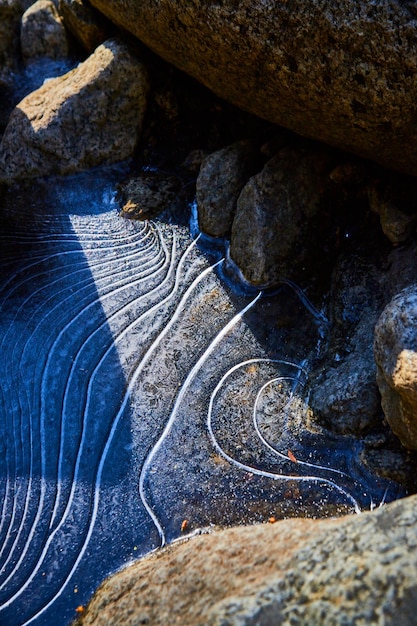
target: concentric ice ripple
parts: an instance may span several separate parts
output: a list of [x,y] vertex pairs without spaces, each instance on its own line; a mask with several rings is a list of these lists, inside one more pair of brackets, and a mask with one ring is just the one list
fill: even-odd
[[1,222],[0,327],[0,625],[7,626],[69,624],[103,579],[127,562],[179,537],[187,519],[187,532],[218,525],[265,521],[270,516],[323,515],[368,508],[381,499],[389,484],[375,482],[355,465],[355,442],[314,434],[302,427],[309,366],[326,322],[297,288],[289,283],[272,295],[232,287],[220,251],[202,245],[186,225],[160,222],[133,222],[122,219],[114,207],[112,174],[106,171],[55,183],[7,198]]

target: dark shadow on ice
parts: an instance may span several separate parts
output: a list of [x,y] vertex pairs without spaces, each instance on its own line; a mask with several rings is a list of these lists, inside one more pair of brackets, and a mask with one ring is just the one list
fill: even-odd
[[129,310],[134,311],[142,285],[136,280],[144,271],[158,283],[163,275],[163,255],[153,233],[135,225],[119,227],[122,221],[114,218],[113,193],[120,170],[110,168],[63,180],[50,180],[8,190],[2,203],[0,221],[0,510],[0,623],[4,626],[20,626],[25,623],[48,625],[69,623],[76,616],[75,607],[84,604],[105,577],[137,555],[157,546],[157,536],[136,496],[137,485],[133,475],[132,442],[126,379],[127,348],[118,349],[117,338],[123,335],[128,344]]

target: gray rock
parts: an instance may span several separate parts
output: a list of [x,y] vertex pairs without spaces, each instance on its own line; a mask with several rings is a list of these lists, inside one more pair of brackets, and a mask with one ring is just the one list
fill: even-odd
[[[372,343],[368,341],[365,345],[361,344],[359,338],[354,337],[354,341],[358,341],[357,346],[362,346],[362,351],[356,350],[340,363],[336,363],[333,367],[326,368],[321,377],[315,380],[310,399],[310,405],[315,415],[320,417],[320,422],[334,432],[341,434],[359,434],[368,430],[380,421],[380,397],[376,383],[376,369],[372,355]],[[371,324],[365,323],[360,334],[372,335]]]
[[240,141],[215,152],[206,157],[203,162],[197,179],[196,190],[196,197],[198,208],[198,217],[199,227],[202,232],[213,237],[225,237],[230,236],[237,200],[242,189],[250,177],[260,166],[259,152],[252,141]]
[[133,178],[121,189],[122,207],[122,215],[133,219],[144,220],[151,219],[165,210],[170,208],[177,199],[180,187],[180,183],[179,179],[173,176],[168,176],[155,172],[146,172],[137,177]]
[[114,626],[147,623],[157,626],[164,624],[195,626],[269,626],[296,624],[308,626],[315,624],[337,625],[378,623],[387,626],[412,626],[415,622],[417,587],[415,576],[417,565],[417,543],[415,530],[417,522],[417,497],[414,496],[383,507],[373,512],[337,520],[318,520],[296,519],[258,526],[235,528],[207,535],[201,535],[153,554],[117,574],[104,583],[77,623],[84,626]]
[[417,223],[417,182],[414,177],[398,176],[387,173],[383,179],[369,186],[368,193],[371,211],[372,210],[379,215],[382,229],[387,238],[395,245],[399,244],[411,239],[415,235]]
[[69,49],[67,34],[62,20],[52,0],[37,0],[33,5],[28,8],[22,16],[20,34],[22,56],[26,63],[45,57],[53,59],[58,59],[67,57]]
[[109,34],[110,28],[103,16],[97,11],[85,0],[60,0],[59,5],[59,11],[62,16],[65,25],[88,53],[92,53],[99,45],[109,38]]
[[28,7],[32,4],[31,0],[4,0],[0,2],[0,70],[6,68],[17,69],[17,61],[19,56],[20,40],[20,23],[22,15]]
[[[384,247],[378,251],[381,242],[369,240],[368,252],[361,246],[341,256],[333,273],[328,315],[331,323],[326,346],[311,375],[311,390],[309,402],[313,420],[340,434],[363,434],[382,421],[381,400],[377,385],[377,370],[374,354],[374,329],[385,306],[398,291],[415,282],[415,269],[417,262],[417,247],[415,243],[392,249],[387,256]],[[383,399],[384,412],[387,416],[386,404]],[[379,449],[378,453],[382,459],[384,451]],[[381,381],[379,387],[382,392]]]
[[384,310],[378,321],[375,330],[375,357],[378,368],[378,374],[377,379],[382,398],[382,404],[385,416],[392,429],[406,448],[417,449],[417,287],[412,285],[393,298]]
[[327,153],[320,150],[290,146],[283,149],[265,165],[261,172],[252,177],[245,186],[239,196],[232,228],[230,253],[232,259],[240,269],[247,280],[253,284],[263,286],[273,286],[283,279],[298,278],[304,273],[307,265],[314,265],[319,256],[323,257],[321,246],[325,237],[326,222],[323,218],[323,190],[329,182],[329,173],[331,169],[331,159]]
[[148,86],[147,72],[144,64],[131,54],[127,46],[116,40],[109,40],[98,48],[86,61],[65,75],[51,80],[22,100],[11,115],[0,146],[0,180],[7,183],[17,180],[50,174],[68,174],[101,164],[124,160],[132,154],[139,136],[146,105]]
[[417,89],[415,78],[417,70],[416,12],[414,2],[391,0],[374,3],[345,0],[336,3],[332,0],[314,1],[272,2],[253,0],[211,2],[180,0],[174,4],[169,0],[123,1],[123,8],[112,0],[92,0],[92,4],[117,24],[133,33],[156,53],[203,83],[223,98],[263,118],[304,135],[374,160],[389,168],[417,175],[415,108]]
[[381,419],[380,398],[376,382],[376,367],[373,354],[373,329],[379,314],[384,306],[384,289],[381,284],[383,274],[379,267],[379,258],[367,259],[357,254],[342,256],[336,266],[333,274],[330,298],[329,316],[331,325],[322,360],[311,376],[311,391],[309,403],[315,417],[322,425],[339,434],[360,434],[367,431]]

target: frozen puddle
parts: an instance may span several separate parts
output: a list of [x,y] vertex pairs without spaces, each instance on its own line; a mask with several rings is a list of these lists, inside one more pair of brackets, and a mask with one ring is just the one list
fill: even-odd
[[388,483],[374,481],[355,465],[356,444],[346,438],[327,438],[304,429],[309,365],[323,330],[318,317],[288,284],[273,295],[234,289],[224,277],[225,263],[220,252],[203,246],[186,225],[125,221],[114,208],[112,179],[99,173],[93,177],[58,183],[47,192],[33,191],[7,200],[0,232],[1,257],[0,292],[0,459],[0,622],[2,626],[47,625],[68,624],[76,617],[75,607],[85,604],[103,579],[129,561],[187,533],[212,526],[267,521],[270,516],[324,515],[368,509],[383,498]]

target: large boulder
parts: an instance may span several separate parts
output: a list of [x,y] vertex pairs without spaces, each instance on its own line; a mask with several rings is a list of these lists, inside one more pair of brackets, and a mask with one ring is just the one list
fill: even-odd
[[138,139],[146,106],[148,83],[146,67],[129,50],[125,44],[113,39],[104,43],[83,63],[67,74],[45,82],[41,87],[24,98],[12,112],[0,146],[0,180],[8,184],[16,180],[51,174],[68,174],[102,164],[124,160],[132,154]]
[[384,310],[378,321],[375,330],[375,357],[378,368],[377,379],[381,394],[385,416],[391,427],[406,448],[417,449],[417,286],[412,285],[393,298]]
[[78,622],[81,626],[123,626],[134,624],[205,626],[275,626],[291,624],[305,625],[377,624],[410,626],[415,624],[417,585],[415,574],[417,566],[416,534],[417,514],[417,496],[382,507],[374,512],[339,520],[284,520],[277,523],[231,529],[197,537],[154,554],[125,569],[104,583]]
[[261,117],[302,134],[377,161],[385,166],[417,175],[415,107],[417,86],[415,79],[417,70],[416,3],[395,0],[373,3],[356,0],[326,0],[267,2],[253,0],[206,2],[202,0],[149,0],[137,1],[91,0],[92,4],[117,24],[131,32],[162,57],[199,80],[223,98]]

